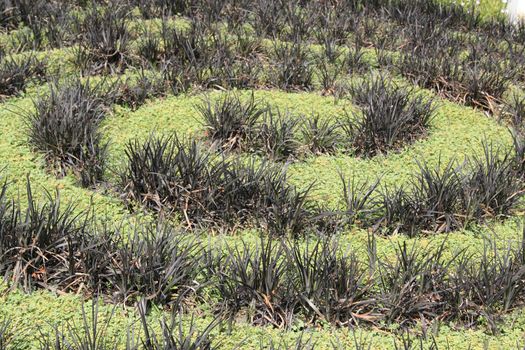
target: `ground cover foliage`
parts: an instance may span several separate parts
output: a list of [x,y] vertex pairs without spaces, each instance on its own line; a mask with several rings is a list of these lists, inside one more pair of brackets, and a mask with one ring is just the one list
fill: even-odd
[[[0,348],[81,349],[201,349],[244,348],[243,339],[227,344],[222,337],[240,324],[255,329],[282,329],[293,332],[322,328],[380,330],[395,335],[388,346],[397,349],[449,348],[434,339],[442,325],[500,336],[507,316],[524,309],[525,237],[521,227],[513,227],[513,241],[502,243],[486,233],[491,225],[519,218],[522,212],[525,174],[524,26],[510,24],[501,16],[484,14],[476,5],[432,0],[259,1],[161,0],[65,1],[0,0],[0,103],[10,109],[0,113],[7,130],[19,124],[16,137],[6,132],[5,153],[23,144],[30,154],[16,154],[20,162],[43,175],[12,178],[9,167],[17,161],[0,163],[0,211],[0,270],[8,294],[41,290],[63,295],[76,294],[95,301],[90,308],[82,307],[79,323],[54,326],[35,343],[24,345],[26,337],[8,315],[0,323]],[[446,107],[452,105],[490,126],[500,125],[494,134],[465,138],[477,151],[455,153],[445,146],[442,154],[412,158],[409,176],[385,180],[379,172],[368,178],[342,171],[332,175],[330,204],[318,199],[315,181],[298,181],[293,175],[312,162],[389,162],[431,139]],[[191,115],[177,116],[184,128],[158,123],[154,114],[144,128],[156,132],[135,132],[117,141],[111,138],[117,114],[140,114],[158,102],[189,101]],[[137,323],[115,337],[111,334],[113,316],[99,318],[98,301],[136,308]],[[334,115],[314,106],[299,112],[272,98],[260,98],[264,89],[267,96],[321,96],[340,106]],[[306,334],[289,341],[262,340],[251,349],[313,349],[319,346]],[[474,249],[451,249],[447,236],[463,231],[483,233]],[[123,221],[105,217],[92,201],[96,195],[112,199]],[[41,179],[83,195],[78,204],[49,185],[43,197],[34,193]],[[330,339],[331,348],[370,348],[370,343],[354,335],[348,340]],[[342,236],[355,231],[367,234],[361,250],[349,248]],[[158,309],[172,312],[157,324],[149,321]],[[202,238],[212,233],[231,237],[220,244]],[[124,132],[135,126],[122,121],[118,127]],[[255,231],[255,239],[244,238],[245,231]],[[194,319],[203,316],[211,321],[206,325]],[[396,242],[386,249],[377,243]]]
[[340,325],[372,324],[378,326],[397,324],[403,326],[412,325],[424,318],[427,322],[453,320],[470,326],[489,319],[493,328],[501,314],[523,304],[523,242],[499,252],[493,242],[487,241],[483,254],[474,258],[471,252],[461,251],[446,259],[442,252],[445,241],[437,248],[422,250],[404,243],[395,248],[393,258],[377,254],[374,236],[370,235],[367,250],[368,260],[360,260],[355,253],[341,251],[337,237],[322,237],[307,240],[305,245],[291,239],[276,240],[262,236],[257,244],[248,244],[240,240],[236,244],[214,247],[187,235],[183,229],[161,224],[138,225],[130,237],[123,231],[98,228],[89,213],[76,214],[72,205],[62,205],[58,195],[52,195],[43,203],[35,203],[29,181],[27,187],[27,205],[5,199],[6,184],[1,193],[1,271],[11,288],[20,287],[28,291],[38,288],[74,292],[81,290],[85,293],[132,305],[140,300],[145,306],[168,305],[176,309],[187,307],[190,302],[205,297],[204,290],[214,295],[214,308],[218,315],[232,318],[242,311],[251,310],[247,322],[256,325],[270,324],[279,327],[289,327],[300,314],[310,323],[325,321]]

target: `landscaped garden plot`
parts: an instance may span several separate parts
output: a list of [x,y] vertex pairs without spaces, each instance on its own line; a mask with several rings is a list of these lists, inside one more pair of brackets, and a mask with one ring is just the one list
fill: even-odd
[[0,349],[497,349],[522,348],[524,343],[525,267],[523,205],[525,170],[524,25],[508,23],[497,0],[461,3],[434,0],[400,1],[134,1],[0,1],[0,275]]

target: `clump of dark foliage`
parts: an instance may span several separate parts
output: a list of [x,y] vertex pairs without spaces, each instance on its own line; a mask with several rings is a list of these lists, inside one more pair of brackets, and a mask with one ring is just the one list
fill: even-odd
[[221,148],[231,150],[246,147],[246,143],[253,142],[250,137],[261,117],[267,109],[267,106],[262,106],[260,102],[255,100],[253,93],[249,100],[245,102],[234,95],[226,95],[217,100],[213,103],[208,99],[196,108],[203,119],[207,135],[211,139],[220,143]]
[[84,71],[91,73],[98,73],[105,72],[120,71],[125,68],[129,60],[128,56],[128,48],[130,40],[129,23],[130,19],[129,10],[127,7],[118,6],[114,8],[94,6],[88,10],[83,19],[79,21],[79,29],[77,30],[81,35],[80,45],[76,52],[75,60],[78,66]]
[[515,151],[485,143],[482,155],[469,158],[462,165],[453,160],[445,164],[438,163],[434,168],[424,163],[419,163],[419,172],[412,176],[407,185],[382,188],[378,192],[378,182],[370,187],[356,186],[354,182],[344,180],[344,196],[349,222],[365,226],[371,226],[386,233],[402,232],[412,236],[424,232],[448,232],[462,228],[474,222],[483,222],[490,218],[507,216],[520,206],[520,200],[523,196],[523,161]]
[[181,214],[188,226],[220,224],[235,224],[240,222],[261,221],[272,233],[281,234],[288,232],[296,234],[305,229],[305,218],[309,217],[310,205],[307,200],[308,190],[302,192],[286,182],[286,172],[267,162],[258,164],[254,161],[245,162],[240,159],[221,157],[207,151],[197,142],[180,140],[177,136],[163,137],[153,135],[145,142],[132,141],[126,147],[127,167],[122,173],[122,185],[129,197],[157,211],[175,211]]
[[396,85],[382,76],[378,76],[365,80],[350,87],[350,92],[355,103],[361,107],[361,115],[354,115],[347,120],[344,127],[357,152],[370,156],[385,152],[389,150],[398,148],[402,145],[411,142],[425,134],[434,113],[433,102],[420,96],[416,96],[414,92]]
[[37,150],[43,153],[49,166],[63,176],[69,168],[79,175],[81,182],[83,186],[90,186],[101,180],[104,173],[107,146],[98,127],[106,114],[108,106],[113,99],[108,92],[104,82],[93,84],[88,80],[84,82],[77,78],[64,83],[52,83],[48,94],[38,97],[33,103],[34,110],[25,112],[29,142]]
[[14,96],[21,92],[24,92],[30,82],[38,82],[44,79],[46,74],[45,63],[30,55],[16,59],[9,56],[4,57],[0,53],[0,100],[6,97]]
[[128,78],[123,82],[118,84],[114,98],[114,103],[125,106],[133,110],[137,109],[144,104],[145,104],[148,99],[156,98],[164,96],[166,92],[166,87],[164,82],[160,76],[153,74],[147,74],[144,70],[140,70],[137,77]]
[[333,154],[343,144],[339,141],[341,134],[340,130],[341,125],[328,118],[323,118],[319,115],[312,115],[311,117],[273,110],[265,103],[256,100],[253,94],[247,101],[234,94],[223,95],[213,103],[209,98],[196,108],[204,122],[206,137],[213,141],[218,142],[223,151],[239,150],[262,154],[274,161],[289,161],[302,155],[307,151],[316,154]]
[[300,117],[292,115],[288,113],[283,113],[278,110],[276,112],[268,111],[264,114],[262,120],[256,127],[255,133],[256,137],[253,138],[252,148],[257,152],[261,152],[266,155],[271,159],[279,161],[285,161],[297,155],[299,152],[301,144],[297,136],[302,121]]

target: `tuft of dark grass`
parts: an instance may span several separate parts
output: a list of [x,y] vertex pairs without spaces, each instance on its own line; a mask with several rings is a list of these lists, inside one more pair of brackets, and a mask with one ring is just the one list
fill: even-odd
[[208,86],[213,77],[209,70],[213,67],[213,58],[219,52],[214,52],[210,48],[210,33],[200,22],[192,21],[190,27],[183,31],[177,28],[172,28],[165,18],[162,20],[161,41],[163,49],[162,57],[163,67],[165,78],[172,87],[173,92],[176,93],[187,90],[192,85]]
[[[198,210],[200,198],[205,198],[215,191],[210,185],[219,181],[215,177],[220,175],[220,167],[216,167],[216,172],[207,168],[211,161],[212,155],[207,152],[196,142],[185,142],[175,137],[159,137],[152,135],[143,144],[136,141],[128,143],[126,150],[126,155],[129,164],[123,175],[123,185],[130,197],[138,201],[147,207],[160,211],[166,209],[170,210],[181,207],[187,207],[186,214],[193,218],[197,213],[192,210]],[[197,188],[198,192],[193,193]]]
[[[80,324],[71,323],[60,329],[56,326],[53,337],[48,337],[41,341],[40,349],[45,350],[77,349],[94,350],[102,349],[107,350],[117,350],[120,339],[109,334],[108,330],[113,316],[114,310],[108,315],[102,315],[99,309],[99,303],[98,298],[94,298],[88,310],[83,302],[82,307],[82,319]],[[99,321],[100,316],[106,316],[106,319]]]
[[403,232],[411,236],[421,232],[448,232],[465,227],[472,223],[484,222],[490,218],[499,218],[509,214],[520,207],[520,201],[523,195],[522,158],[522,141],[515,136],[515,151],[485,143],[482,155],[470,157],[462,166],[451,160],[443,168],[440,163],[435,167],[430,167],[425,163],[419,163],[419,172],[412,177],[407,186],[387,188],[370,200],[371,191],[356,196],[353,191],[348,191],[345,186],[345,197],[349,198],[346,207],[371,207],[376,211],[365,217],[369,222],[376,219],[376,227],[385,226],[387,232]]
[[378,209],[375,202],[376,191],[380,183],[379,178],[372,184],[363,183],[358,184],[353,176],[350,180],[346,180],[343,174],[339,174],[343,185],[344,215],[346,224],[353,225],[363,226],[365,227],[370,225],[377,213]]
[[79,21],[79,28],[78,32],[82,34],[80,44],[76,56],[76,62],[79,67],[85,71],[93,73],[120,71],[125,67],[128,61],[127,57],[130,39],[129,26],[130,14],[127,8],[119,5],[115,8],[92,6],[87,12],[84,18]]
[[355,114],[345,123],[345,129],[358,153],[371,156],[399,148],[405,144],[412,142],[426,133],[434,113],[433,101],[427,100],[420,96],[416,96],[414,92],[398,86],[382,76],[376,76],[361,82],[350,87],[350,91],[356,104],[361,107],[361,115]]
[[415,320],[423,320],[430,322],[447,314],[448,302],[452,296],[452,290],[447,279],[452,264],[457,257],[445,258],[443,254],[444,250],[443,244],[435,250],[418,250],[415,245],[408,247],[405,241],[396,248],[396,257],[392,263],[387,259],[379,261],[378,269],[379,277],[379,289],[378,304],[382,307],[381,313],[387,322],[393,322],[405,327]]
[[265,221],[265,227],[270,234],[277,236],[296,236],[307,231],[315,224],[314,219],[318,210],[309,200],[309,194],[314,184],[312,184],[302,191],[289,184],[286,179],[286,173],[281,171],[280,173],[275,172],[265,181],[264,186],[263,217]]
[[247,102],[242,101],[238,95],[231,94],[227,94],[218,99],[212,104],[209,98],[196,107],[203,120],[207,136],[211,139],[220,143],[222,149],[227,150],[231,150],[246,147],[247,140],[261,117],[267,110],[266,106],[261,106],[260,102],[255,100],[253,93]]
[[228,252],[218,272],[221,281],[219,291],[224,307],[232,313],[232,317],[244,310],[249,323],[259,325],[270,324],[279,327],[289,325],[293,314],[294,299],[290,297],[290,286],[286,278],[286,263],[284,246],[271,238],[265,239],[261,237],[260,241],[254,248],[244,242],[240,246],[228,247]]
[[525,135],[525,96],[521,96],[517,93],[514,93],[511,97],[510,101],[505,104],[503,109],[502,118],[509,121],[513,129],[519,133]]
[[498,331],[496,323],[502,313],[524,303],[521,297],[525,286],[523,282],[525,271],[523,267],[523,254],[522,247],[516,249],[510,248],[499,250],[494,242],[485,242],[484,250],[481,256],[474,257],[466,254],[458,261],[458,265],[451,278],[455,291],[455,296],[451,301],[458,318],[468,325],[476,324],[482,318],[486,320],[489,330],[496,335]]
[[219,325],[217,319],[208,324],[202,331],[197,330],[197,325],[193,316],[190,320],[188,328],[181,315],[173,311],[169,320],[164,318],[160,322],[160,332],[157,332],[152,326],[148,324],[143,306],[139,311],[144,337],[141,349],[148,350],[163,350],[167,349],[184,350],[212,350],[219,349],[220,344],[213,344],[213,338],[210,333]]
[[336,61],[332,63],[321,57],[317,59],[316,69],[316,75],[317,75],[323,89],[323,94],[330,94],[335,92],[337,86],[338,79],[344,70],[344,62]]
[[0,100],[6,97],[13,96],[25,91],[26,88],[30,82],[35,82],[42,81],[45,77],[46,74],[45,63],[37,59],[32,55],[21,57],[16,59],[12,57],[3,57],[0,53]]
[[177,0],[173,1],[169,0],[128,0],[127,3],[139,9],[142,16],[146,19],[152,19],[157,18],[162,16],[187,15],[191,15],[191,2],[186,0]]
[[106,113],[108,103],[112,98],[105,90],[105,81],[94,85],[88,80],[84,82],[78,78],[60,84],[56,82],[50,84],[50,91],[48,95],[42,96],[33,101],[34,110],[25,112],[29,142],[33,148],[44,154],[48,165],[60,175],[65,175],[67,170],[72,169],[80,179],[82,186],[91,186],[102,180],[104,172],[107,153],[107,143],[103,141],[99,126]]
[[457,167],[454,160],[450,160],[442,170],[440,161],[436,167],[429,167],[427,163],[419,164],[419,172],[411,181],[411,192],[409,206],[412,208],[414,216],[419,218],[419,225],[435,232],[449,232],[460,227],[464,219],[460,218],[462,214],[465,210],[462,202],[458,200],[458,195],[462,192],[462,188],[464,176]]
[[470,166],[465,193],[465,201],[468,208],[468,214],[470,218],[478,221],[484,221],[488,218],[497,217],[503,215],[509,215],[518,204],[523,195],[523,182],[518,173],[517,174],[516,160],[510,150],[501,148],[485,142],[482,155],[472,157],[469,162]]
[[292,244],[287,254],[292,271],[294,294],[309,323],[317,321],[332,322],[340,326],[348,326],[372,320],[376,317],[370,314],[372,301],[369,297],[371,284],[366,275],[366,270],[358,261],[357,257],[351,253],[341,256],[339,247],[335,240],[326,239],[315,242],[312,247],[309,242],[303,248],[297,243]]
[[261,122],[258,124],[253,137],[253,145],[256,151],[261,151],[270,158],[277,161],[285,161],[298,154],[301,144],[298,139],[297,134],[301,125],[301,118],[289,115],[278,110],[275,112],[268,110],[263,115]]
[[161,40],[158,35],[149,29],[145,28],[142,32],[142,37],[138,44],[138,54],[143,61],[147,64],[155,64],[160,62],[162,54]]
[[283,8],[284,4],[271,0],[265,0],[255,3],[253,11],[254,15],[253,22],[259,24],[254,26],[257,36],[263,37],[266,36],[271,36],[276,37],[280,35],[283,30],[283,18],[285,15]]
[[274,53],[275,57],[274,68],[275,81],[277,86],[285,90],[308,90],[312,88],[314,64],[311,54],[305,45],[299,41],[295,41],[292,43],[274,44]]
[[487,110],[493,113],[497,110],[497,104],[501,103],[502,98],[516,75],[516,70],[511,64],[505,60],[501,62],[494,57],[489,57],[485,51],[473,49],[463,65],[462,73],[458,79],[463,87],[459,94],[463,94],[463,97],[460,96],[459,100],[468,105]]
[[513,140],[514,158],[515,168],[518,176],[523,179],[525,175],[525,136],[520,132],[511,129],[511,135]]
[[142,70],[138,73],[138,78],[127,78],[125,82],[119,85],[114,100],[115,103],[126,106],[134,110],[138,109],[141,106],[149,99],[164,96],[166,88],[163,79],[155,74],[149,74]]
[[[468,40],[463,36],[458,43],[457,37],[446,32],[424,41],[410,49],[402,52],[400,58],[395,65],[402,74],[413,82],[423,87],[433,89],[448,99],[495,113],[497,104],[501,102],[504,93],[516,76],[516,70],[507,60],[497,56],[498,49],[497,44],[491,42],[486,39]],[[445,50],[437,49],[445,46]]]
[[319,155],[320,154],[334,154],[340,144],[341,135],[339,130],[340,125],[329,118],[322,118],[318,113],[304,119],[306,119],[301,128],[302,140],[304,144],[311,153]]
[[260,222],[273,233],[280,235],[288,233],[297,234],[307,227],[311,210],[307,199],[309,190],[300,191],[286,182],[286,174],[282,169],[267,162],[258,164],[254,161],[248,162],[238,159],[224,159],[205,151],[199,143],[182,141],[175,137],[158,137],[153,135],[142,144],[136,141],[129,143],[126,152],[129,164],[122,174],[122,185],[128,196],[159,212],[176,211],[181,214],[188,226],[223,224],[230,226],[241,223]]
[[34,201],[30,184],[28,179],[26,192],[28,199],[24,211],[19,203],[5,200],[6,185],[4,185],[0,198],[0,262],[1,274],[8,277],[13,286],[21,286],[26,290],[30,290],[37,285],[46,288],[56,283],[60,284],[64,282],[72,287],[76,285],[75,268],[75,260],[72,255],[82,241],[79,237],[88,221],[88,217],[74,213],[74,207],[70,205],[64,207],[61,203],[58,194],[54,196],[48,193],[47,201],[43,204],[39,204]]
[[348,73],[352,74],[361,73],[365,71],[368,65],[365,59],[364,55],[364,51],[362,47],[359,43],[359,39],[356,39],[355,45],[349,48],[348,52],[345,57],[344,66],[348,72]]
[[133,235],[126,240],[119,236],[121,242],[115,242],[116,250],[106,276],[115,290],[112,294],[117,301],[132,304],[143,298],[149,303],[157,305],[174,305],[178,308],[184,298],[198,289],[196,282],[198,270],[200,248],[196,242],[186,240],[184,236],[176,233],[172,228],[165,226],[147,227],[135,231]]
[[380,218],[376,225],[385,227],[387,232],[391,233],[402,232],[410,236],[414,236],[422,230],[426,232],[448,232],[462,227],[465,222],[466,210],[462,199],[464,176],[457,168],[453,159],[442,170],[441,163],[434,167],[430,167],[425,163],[418,163],[420,169],[418,173],[411,178],[409,185],[409,189],[402,187],[385,188],[378,198],[378,209]]

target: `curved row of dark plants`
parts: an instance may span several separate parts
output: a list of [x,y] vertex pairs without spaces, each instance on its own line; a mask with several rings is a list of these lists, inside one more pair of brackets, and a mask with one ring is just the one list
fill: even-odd
[[411,245],[402,242],[388,257],[377,254],[374,236],[370,236],[367,252],[368,259],[362,259],[336,239],[323,236],[301,242],[296,240],[261,238],[259,242],[240,241],[235,244],[213,244],[193,238],[184,231],[165,225],[138,225],[130,235],[126,230],[98,227],[89,212],[77,213],[74,207],[61,205],[58,194],[39,204],[35,201],[28,182],[28,201],[24,203],[6,200],[6,185],[0,194],[0,272],[11,287],[21,286],[27,290],[38,288],[64,292],[80,292],[92,296],[98,295],[112,301],[130,304],[143,300],[144,305],[168,305],[178,310],[205,301],[211,303],[218,317],[232,321],[243,315],[250,324],[290,327],[299,319],[309,324],[328,321],[339,326],[369,324],[381,327],[396,324],[406,327],[419,322],[456,322],[465,326],[475,326],[486,323],[490,331],[497,332],[497,321],[501,315],[523,305],[525,293],[525,261],[523,240],[503,250],[496,248],[496,243],[487,241],[483,252],[460,250],[445,254],[446,239],[439,247],[423,248],[416,242]]
[[196,142],[182,142],[175,137],[157,137],[153,135],[145,143],[131,142],[126,149],[128,164],[121,176],[121,186],[133,200],[162,213],[176,211],[189,226],[230,226],[259,224],[275,235],[298,235],[313,231],[332,233],[350,224],[368,228],[387,234],[398,232],[411,236],[426,232],[449,232],[491,219],[509,216],[519,207],[524,193],[523,180],[523,142],[516,141],[517,150],[484,144],[483,154],[462,161],[452,160],[446,164],[438,163],[435,167],[419,162],[419,171],[410,177],[406,185],[382,186],[380,180],[375,181],[372,185],[342,178],[344,207],[342,211],[334,211],[321,207],[308,197],[313,184],[302,191],[287,183],[285,170],[265,161],[259,162],[236,156],[227,157],[208,151]]
[[[236,95],[228,94],[214,102],[208,100],[196,107],[202,118],[208,138],[219,143],[222,150],[241,150],[264,154],[273,160],[284,161],[310,152],[314,154],[330,154],[340,150],[349,150],[368,156],[399,148],[425,134],[434,113],[433,101],[416,95],[413,90],[398,86],[383,76],[373,76],[353,85],[350,89],[355,102],[362,110],[358,113],[352,113],[337,121],[317,115],[311,116],[293,116],[273,110],[253,97],[246,101]],[[103,180],[108,147],[98,127],[114,103],[141,104],[147,97],[140,88],[131,89],[127,84],[119,81],[112,83],[102,80],[97,83],[77,78],[60,83],[52,82],[49,86],[50,92],[33,100],[33,108],[23,113],[27,124],[29,140],[33,148],[45,154],[48,166],[62,176],[71,168],[79,177],[83,186],[91,186]],[[144,84],[156,84],[145,74],[135,78]],[[298,138],[300,132],[303,139]]]
[[[334,213],[309,202],[308,195],[311,185],[302,191],[288,184],[285,172],[267,160],[259,164],[242,156],[232,156],[206,151],[206,147],[196,142],[182,141],[175,137],[157,137],[153,135],[144,143],[132,142],[126,148],[127,165],[119,171],[121,179],[120,189],[129,197],[159,211],[176,211],[189,226],[223,224],[261,224],[274,234],[299,234],[313,228],[332,230],[342,222],[359,223],[366,227],[382,227],[387,232],[400,230],[411,235],[420,230],[447,232],[484,219],[508,214],[518,204],[522,194],[523,151],[522,132],[514,132],[515,150],[485,144],[484,156],[470,158],[461,166],[453,161],[443,169],[433,169],[421,163],[419,173],[413,176],[408,186],[384,189],[377,183],[372,189],[345,187],[344,197],[347,207],[345,213]],[[26,113],[29,141],[34,148],[44,153],[51,167],[63,174],[70,168],[77,173],[85,187],[103,180],[108,147],[98,127],[110,105],[120,95],[103,81],[96,84],[76,79],[64,85],[50,84],[50,94],[34,100],[34,109]],[[381,76],[353,86],[353,98],[362,108],[362,115],[349,119],[343,126],[353,146],[365,153],[371,154],[413,139],[423,133],[433,113],[432,102],[414,95],[411,91],[394,87]],[[279,159],[292,155],[298,143],[293,132],[300,120],[289,121],[255,102],[253,98],[245,102],[233,95],[227,95],[213,105],[209,102],[199,107],[210,137],[231,148],[246,147],[246,140],[255,139],[258,143],[247,145]],[[331,143],[337,136],[337,127],[313,117],[306,123],[303,132],[308,145],[317,149],[333,147]],[[520,130],[521,100],[517,97],[509,112],[516,130]]]
[[251,98],[245,100],[234,94],[227,94],[214,101],[207,99],[197,108],[206,129],[206,136],[212,140],[218,142],[221,149],[228,151],[237,150],[264,154],[271,159],[280,161],[298,157],[301,153],[324,154],[333,154],[337,151],[349,151],[358,155],[372,156],[401,148],[426,134],[436,109],[433,100],[418,96],[413,90],[397,85],[383,75],[371,75],[349,86],[348,90],[355,105],[360,107],[360,111],[348,113],[342,118],[328,117],[317,114],[310,115],[294,115],[276,110],[263,101],[257,101],[252,94]]
[[[523,28],[517,28],[501,22],[485,23],[461,6],[439,4],[432,0],[419,0],[408,5],[401,1],[378,1],[308,2],[304,4],[279,0],[225,4],[198,0],[173,8],[163,3],[151,4],[163,22],[156,30],[144,29],[144,33],[131,33],[132,10],[122,0],[109,6],[89,6],[81,11],[72,11],[68,33],[77,33],[67,41],[67,45],[77,44],[75,63],[81,70],[88,73],[121,72],[128,66],[157,67],[168,88],[177,93],[195,85],[205,87],[244,88],[268,85],[286,89],[312,89],[316,75],[326,92],[335,93],[339,88],[341,74],[363,71],[369,65],[363,57],[363,47],[375,48],[379,64],[399,73],[423,87],[431,88],[456,101],[494,112],[509,84],[524,77],[518,68],[523,61]],[[45,27],[52,21],[45,10],[33,13],[24,0],[18,0],[22,12],[31,12],[31,15],[20,15],[20,21],[27,25],[36,22]],[[179,11],[189,17],[191,23],[188,29],[176,29],[164,14]],[[151,89],[150,94],[160,93],[158,84],[147,82],[141,89]],[[312,42],[322,44],[321,54],[315,54],[310,46]],[[230,33],[217,27],[217,21],[227,21]],[[139,36],[137,53],[131,49],[131,42]],[[265,36],[274,40],[271,48],[262,42]],[[251,23],[255,33],[240,25],[247,22]],[[400,51],[400,58],[391,58],[393,51]],[[151,6],[136,3],[144,11]],[[319,7],[325,8],[328,12],[318,11]],[[28,20],[32,16],[43,19]],[[53,2],[45,7],[54,8]]]
[[[109,316],[99,310],[96,298],[89,309],[82,305],[82,320],[80,325],[70,324],[58,326],[48,334],[40,333],[39,350],[61,350],[65,348],[72,350],[90,349],[113,350],[118,348],[129,350],[212,350],[226,349],[238,350],[247,344],[245,340],[241,340],[235,345],[227,346],[216,340],[214,332],[222,330],[223,323],[216,319],[203,328],[199,330],[194,318],[184,322],[182,317],[173,311],[170,318],[163,318],[160,322],[160,331],[156,331],[148,322],[143,308],[139,306],[138,311],[140,318],[140,324],[133,326],[129,326],[125,329],[126,339],[110,334],[109,329],[112,324],[112,313],[105,321],[101,321],[102,316]],[[320,348],[315,340],[310,336],[308,330],[303,330],[295,340],[288,340],[283,337],[277,340],[271,337],[267,339],[261,337],[257,348],[263,350],[314,350]],[[392,335],[392,342],[396,350],[437,350],[441,348],[433,337],[423,334],[412,335],[408,330],[406,333]],[[4,350],[16,350],[25,345],[29,338],[19,325],[12,322],[8,319],[0,320],[0,344]],[[353,338],[350,342],[353,349],[358,350],[372,349],[373,341],[353,333]],[[335,350],[344,350],[348,344],[343,344],[336,335],[329,348]],[[142,330],[142,336],[136,335]],[[443,348],[450,350],[448,345]]]

